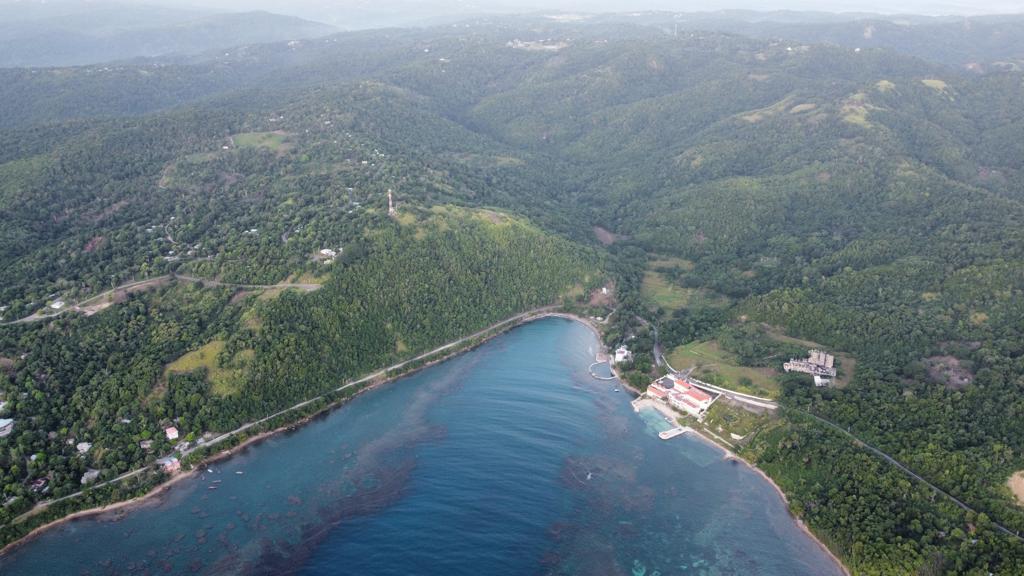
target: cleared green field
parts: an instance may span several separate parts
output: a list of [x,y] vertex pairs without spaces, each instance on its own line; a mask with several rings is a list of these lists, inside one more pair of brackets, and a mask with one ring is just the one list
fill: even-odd
[[653,271],[647,271],[644,275],[641,291],[643,297],[653,305],[671,311],[683,308],[689,305],[693,297],[694,290],[673,285],[660,274]]
[[[217,361],[218,356],[222,353],[225,347],[225,340],[214,340],[200,348],[184,355],[165,367],[164,374],[164,381],[172,374],[183,374],[205,368],[207,380],[211,383],[211,391],[218,396],[227,396],[238,392],[242,377],[245,369],[240,367],[234,368],[220,366]],[[231,363],[236,366],[245,366],[251,361],[255,352],[251,350],[244,350],[235,355]]]
[[264,148],[276,151],[283,151],[289,148],[287,140],[287,134],[280,132],[253,132],[233,135],[232,139],[236,147],[241,148]]
[[779,391],[778,383],[774,379],[776,372],[770,368],[752,368],[737,365],[736,360],[733,355],[721,349],[715,340],[704,342],[697,342],[677,347],[668,356],[668,360],[672,367],[681,371],[694,368],[692,375],[696,378],[712,384],[738,391],[766,397],[775,397]]
[[680,258],[667,256],[661,256],[649,262],[648,267],[649,268],[656,270],[660,268],[678,268],[684,271],[690,271],[694,269],[694,264],[692,261]]
[[[653,270],[646,270],[641,287],[641,296],[653,307],[659,307],[669,312],[688,307],[715,306],[722,306],[728,304],[728,299],[718,294],[699,288],[688,288],[676,285],[662,274]],[[664,263],[669,261],[655,261]]]
[[732,441],[738,441],[742,438],[732,438],[730,434],[745,438],[754,431],[769,421],[772,417],[769,413],[761,414],[756,414],[737,406],[733,406],[720,400],[714,403],[708,411],[704,421],[706,427]]

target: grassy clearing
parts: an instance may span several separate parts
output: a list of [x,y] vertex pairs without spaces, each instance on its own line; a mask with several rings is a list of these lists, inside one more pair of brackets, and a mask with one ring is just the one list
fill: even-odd
[[292,284],[297,284],[320,285],[324,284],[328,279],[328,275],[317,275],[311,272],[305,272],[300,275],[291,274],[283,283]]
[[817,108],[817,104],[811,103],[802,103],[804,104],[799,104],[791,108],[789,111],[790,114],[798,114],[811,111]]
[[728,303],[727,299],[717,294],[703,289],[681,287],[671,282],[662,274],[651,269],[645,272],[641,288],[641,296],[653,307],[659,307],[670,313],[681,308],[707,306],[720,306]]
[[218,396],[228,396],[238,392],[245,369],[253,359],[255,354],[254,350],[244,350],[237,353],[229,362],[230,366],[223,366],[218,362],[218,358],[225,348],[226,343],[222,340],[214,340],[200,348],[186,354],[165,367],[164,376],[164,382],[173,374],[184,374],[205,368],[207,381],[211,383],[211,391]]
[[642,296],[652,305],[672,311],[686,307],[691,301],[693,289],[683,288],[670,283],[662,274],[652,271],[647,271],[644,275],[641,291]]
[[579,283],[573,285],[563,293],[562,298],[569,300],[574,300],[584,295],[585,293],[585,289],[583,285]]
[[855,370],[856,364],[856,359],[848,354],[830,350],[826,347],[812,341],[800,339],[785,335],[780,328],[766,325],[767,335],[774,340],[781,342],[796,344],[811,349],[818,349],[825,350],[836,357],[838,364],[838,375],[834,382],[835,387],[845,387],[851,380]]
[[668,360],[672,367],[681,371],[693,368],[692,376],[712,384],[738,391],[761,396],[774,397],[779,393],[779,387],[774,378],[776,372],[770,368],[755,368],[739,366],[734,356],[721,348],[715,340],[696,342],[677,347],[668,356]]
[[742,119],[750,123],[756,123],[782,112],[789,108],[792,102],[792,98],[788,96],[782,100],[764,108],[753,110],[739,114]]
[[[772,418],[771,413],[756,414],[741,407],[720,399],[714,403],[707,413],[704,423],[708,428],[732,441],[740,441],[762,426]],[[735,434],[738,438],[729,435]]]
[[1024,505],[1024,470],[1018,471],[1013,474],[1008,481],[1008,486],[1015,497],[1017,501],[1018,505]]
[[237,148],[263,148],[279,152],[285,151],[290,148],[287,138],[287,134],[280,132],[253,132],[237,134],[232,137],[234,143]]
[[675,257],[661,256],[649,262],[648,267],[655,270],[663,268],[677,268],[687,272],[694,270],[695,264],[690,260]]

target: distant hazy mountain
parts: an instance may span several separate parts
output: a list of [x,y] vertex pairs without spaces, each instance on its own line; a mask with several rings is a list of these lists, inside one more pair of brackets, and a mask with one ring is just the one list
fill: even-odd
[[829,13],[784,11],[764,12],[731,10],[699,13],[654,12],[592,16],[593,20],[658,26],[667,32],[716,31],[735,33],[757,38],[780,39],[809,44],[830,44],[851,48],[892,50],[926,60],[957,67],[1019,69],[1024,61],[1024,16],[1015,14],[996,16],[952,16],[934,17],[915,15],[887,15],[864,13],[833,14]]
[[91,3],[61,3],[14,2],[0,4],[0,67],[77,65],[177,53],[190,54],[245,44],[309,38],[327,35],[336,31],[332,26],[295,17],[263,12],[221,13],[143,5]]

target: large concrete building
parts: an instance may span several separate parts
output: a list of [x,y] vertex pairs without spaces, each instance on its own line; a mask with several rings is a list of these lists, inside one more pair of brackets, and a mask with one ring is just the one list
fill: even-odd
[[785,372],[798,372],[812,375],[816,386],[825,386],[831,383],[831,380],[835,378],[836,374],[836,369],[834,365],[834,356],[823,351],[819,350],[810,350],[808,359],[792,359],[783,365]]

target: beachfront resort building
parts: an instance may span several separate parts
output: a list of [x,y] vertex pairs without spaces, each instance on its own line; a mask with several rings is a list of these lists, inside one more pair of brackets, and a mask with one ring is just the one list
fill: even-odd
[[694,385],[685,378],[675,375],[667,375],[658,379],[648,387],[647,392],[648,397],[665,402],[677,409],[685,412],[695,417],[701,418],[714,401],[714,397]]
[[820,387],[829,385],[836,375],[836,369],[834,365],[834,356],[819,350],[809,350],[809,357],[805,359],[791,359],[783,365],[785,372],[796,372],[809,374],[813,376],[815,385]]

